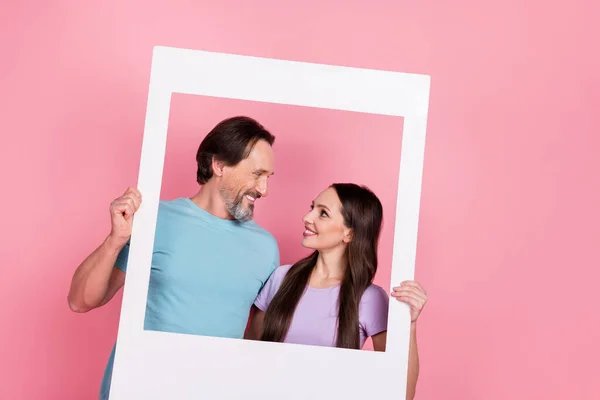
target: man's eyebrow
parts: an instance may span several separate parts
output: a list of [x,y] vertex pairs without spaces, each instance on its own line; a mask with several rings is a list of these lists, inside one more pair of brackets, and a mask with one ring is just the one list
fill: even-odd
[[[256,170],[255,173],[260,174],[261,174],[261,175],[269,172],[269,171],[262,169],[258,169],[260,170]],[[272,176],[276,173],[272,172],[269,174]]]

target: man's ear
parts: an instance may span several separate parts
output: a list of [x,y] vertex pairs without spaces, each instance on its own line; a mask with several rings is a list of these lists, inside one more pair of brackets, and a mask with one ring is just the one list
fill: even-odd
[[346,228],[344,231],[344,236],[343,241],[346,243],[348,243],[352,241],[353,239],[353,229],[349,228]]
[[221,161],[217,160],[213,155],[212,160],[212,167],[214,175],[218,177],[222,177],[223,175],[223,170],[225,166],[225,164]]

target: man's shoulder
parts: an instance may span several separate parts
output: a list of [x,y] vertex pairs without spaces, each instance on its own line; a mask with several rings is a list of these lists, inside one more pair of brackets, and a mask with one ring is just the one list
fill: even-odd
[[275,237],[271,232],[254,221],[250,221],[246,223],[245,222],[244,226],[247,230],[258,237],[262,240],[267,244],[277,247],[278,246],[277,241]]
[[173,225],[179,226],[187,220],[190,216],[188,208],[182,198],[177,198],[170,200],[159,200],[157,210],[156,220],[157,222],[157,229],[161,229]]
[[185,198],[174,198],[176,199],[164,200],[159,200],[158,209],[159,213],[162,212],[166,212],[175,210],[179,210],[187,208],[187,202]]
[[190,198],[184,197],[179,197],[173,199],[163,200],[159,200],[158,205],[158,213],[157,218],[163,223],[168,223],[183,224],[187,221],[203,221],[209,224],[211,223],[208,213],[194,204]]

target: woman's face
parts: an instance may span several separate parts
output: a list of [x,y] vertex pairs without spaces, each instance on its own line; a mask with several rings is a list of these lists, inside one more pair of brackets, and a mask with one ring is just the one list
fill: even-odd
[[304,216],[303,220],[305,227],[303,236],[302,245],[307,248],[317,250],[323,250],[332,249],[340,246],[344,246],[351,240],[351,230],[345,226],[344,219],[342,213],[342,205],[335,188],[328,188],[321,193],[312,203],[310,211]]

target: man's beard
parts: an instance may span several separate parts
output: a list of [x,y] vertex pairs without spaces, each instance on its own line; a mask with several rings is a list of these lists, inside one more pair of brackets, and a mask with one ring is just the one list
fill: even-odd
[[231,216],[236,220],[240,222],[247,222],[253,219],[254,213],[254,204],[250,202],[247,208],[244,207],[243,202],[245,195],[249,195],[257,199],[261,196],[255,192],[250,192],[241,193],[236,196],[231,195],[231,191],[225,188],[221,188],[220,193],[222,197]]

